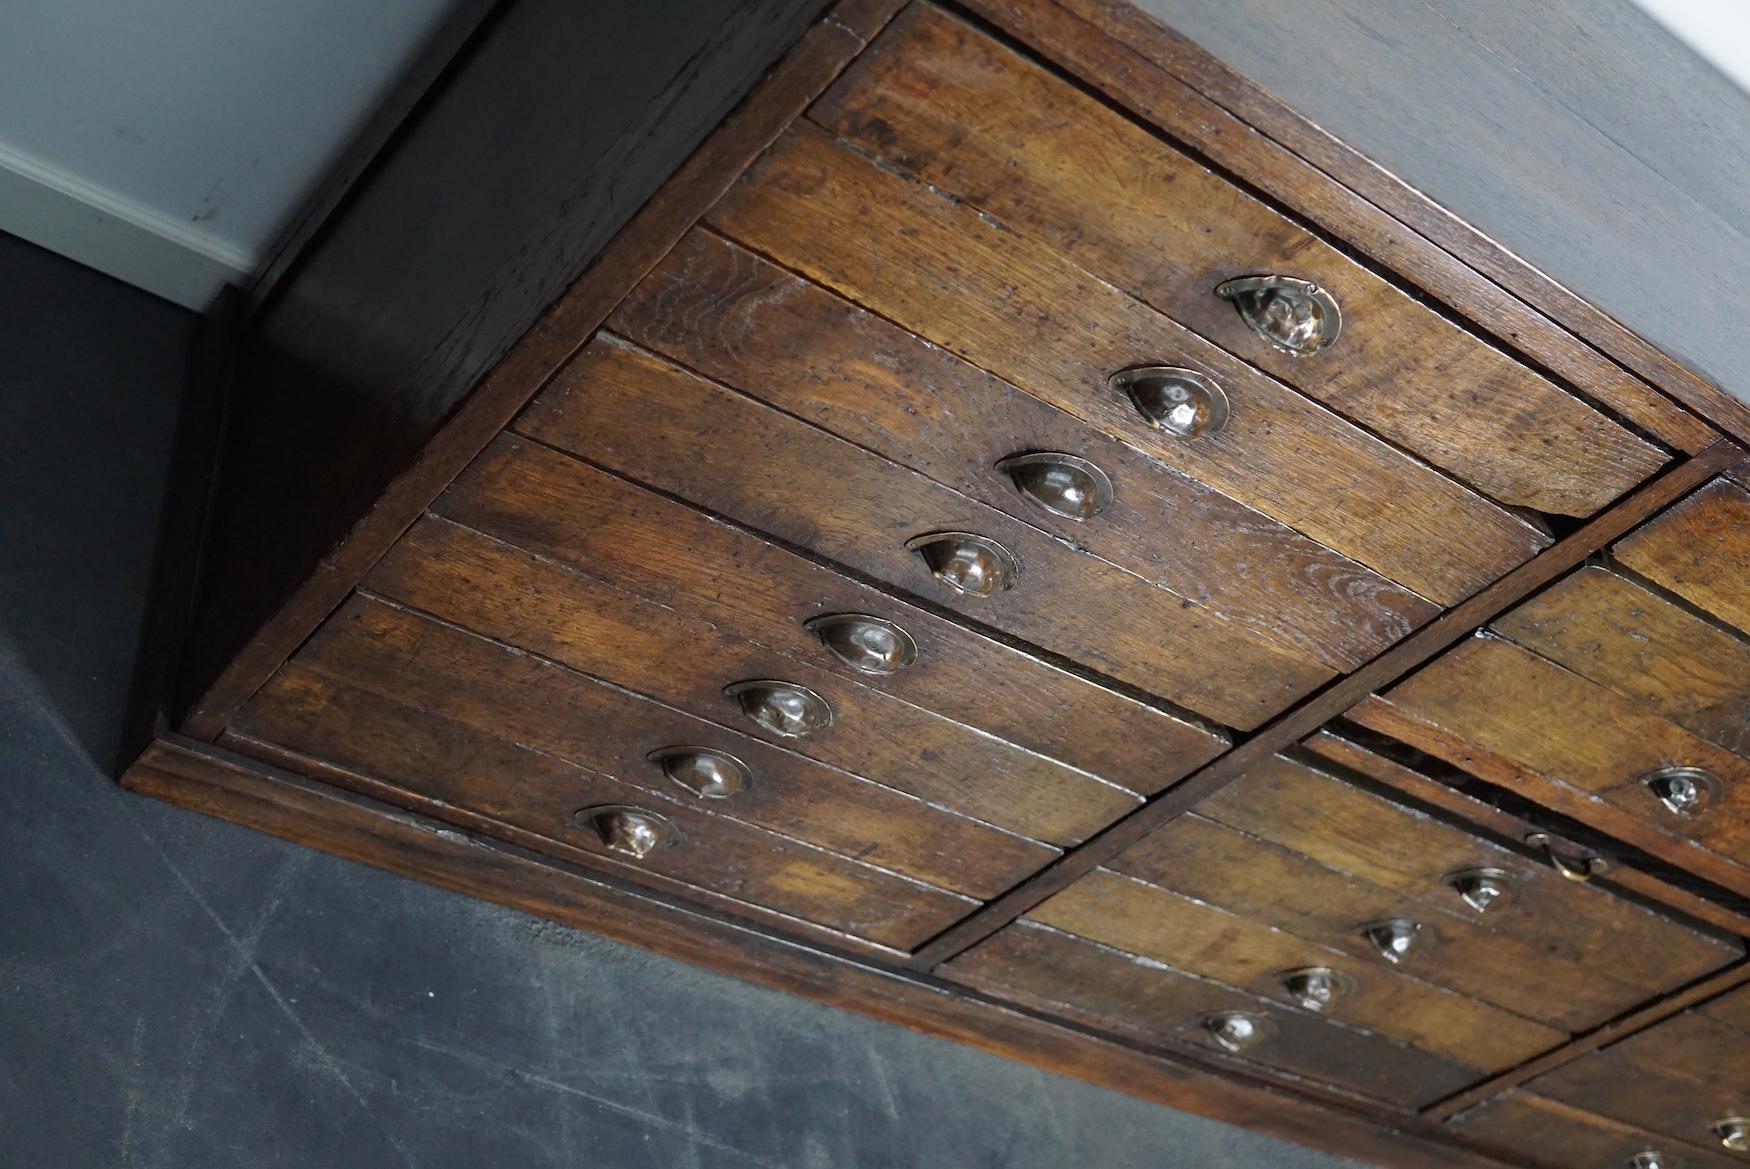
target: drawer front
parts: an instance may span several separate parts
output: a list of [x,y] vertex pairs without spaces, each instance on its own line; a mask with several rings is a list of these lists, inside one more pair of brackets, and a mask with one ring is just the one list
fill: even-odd
[[[1134,807],[1139,798],[1084,772],[1009,745],[937,715],[742,639],[716,622],[663,607],[448,521],[431,518],[418,524],[372,572],[366,590],[624,687],[710,721],[729,720],[748,734],[1026,836],[1058,844],[1077,841]],[[742,714],[738,702],[724,688],[742,681],[771,679],[802,686],[821,697],[833,714],[830,726],[794,738],[777,735]]]
[[1448,1123],[1451,1128],[1508,1154],[1554,1166],[1585,1166],[1600,1169],[1639,1169],[1635,1157],[1646,1152],[1660,1154],[1659,1164],[1674,1169],[1741,1169],[1743,1161],[1696,1142],[1675,1141],[1669,1136],[1580,1109],[1524,1089],[1515,1089],[1455,1116]]
[[1333,970],[1347,985],[1326,1011],[1333,1019],[1380,1034],[1421,1050],[1491,1073],[1549,1050],[1566,1037],[1562,1032],[1425,981],[1378,960],[1368,961],[1141,881],[1108,871],[1097,871],[1047,900],[1029,914],[1031,920],[1263,996],[1298,1002],[1285,984],[1292,972],[1313,969]]
[[1574,673],[1648,707],[1694,734],[1742,755],[1750,754],[1750,641],[1704,619],[1669,598],[1607,568],[1593,565],[1574,573],[1492,623],[1495,632]]
[[1750,1029],[1750,989],[1740,988],[1540,1077],[1528,1086],[1539,1094],[1609,1118],[1700,1147],[1723,1149],[1722,1138],[1734,1121],[1742,1122],[1739,1152],[1750,1156]]
[[[611,338],[598,338],[539,398],[516,425],[519,432],[832,559],[1232,726],[1253,727],[1331,678],[1334,671],[1134,575],[815,427]],[[996,571],[1007,575],[989,596],[973,595],[945,583],[910,542],[940,533],[968,533],[999,544],[1011,561],[1005,570],[988,567],[981,579],[988,584]]]
[[[1742,948],[1593,886],[1568,880],[1525,856],[1298,762],[1276,757],[1203,802],[1183,824],[1169,824],[1124,854],[1113,867],[1238,913],[1359,954],[1377,957],[1355,928],[1363,923],[1406,917],[1432,927],[1433,944],[1402,956],[1400,968],[1566,1030],[1586,1030],[1739,958]],[[1495,869],[1509,890],[1480,913],[1464,900],[1457,877]]]
[[[1210,171],[1113,109],[942,10],[921,3],[911,7],[809,112],[833,133],[1022,232],[1327,405],[1505,503],[1565,515],[1590,515],[1658,469],[1668,456]],[[1275,273],[1315,283],[1339,303],[1341,326],[1327,348],[1296,353],[1261,336],[1214,290],[1226,280]]]
[[[248,706],[235,730],[437,803],[421,808],[441,818],[452,807],[546,838],[559,856],[582,853],[637,877],[646,873],[902,949],[913,947],[962,916],[977,902],[739,821],[706,813],[694,804],[595,772],[307,670],[283,670]],[[624,850],[644,847],[628,823],[628,814],[659,818],[655,847],[640,857]]]
[[[1145,1036],[1183,1042],[1220,1058],[1238,1058],[1405,1108],[1425,1105],[1459,1090],[1480,1077],[1474,1069],[1355,1028],[1169,966],[1024,920],[1008,927],[945,966],[943,973],[953,980],[1044,1010],[1074,1013],[1094,1023]],[[1216,1044],[1209,1025],[1230,1012],[1246,1015],[1255,1029],[1234,1053]]]
[[[1354,668],[1438,613],[1435,604],[1069,415],[715,234],[689,233],[618,309],[608,325],[640,344],[1063,539],[1336,669]],[[1091,462],[1110,483],[1110,499],[1097,514],[1062,516],[1025,494],[1001,463],[1025,452],[1056,452]]]
[[[991,899],[1055,857],[1057,850],[934,806],[579,673],[383,602],[355,597],[296,657],[293,675],[304,687],[319,686],[315,674],[553,756],[660,796],[697,801],[700,809],[771,830],[953,891]],[[254,709],[245,725],[265,731],[266,710]]]
[[[1660,716],[1654,708],[1596,683],[1499,636],[1482,636],[1463,643],[1384,695],[1350,712],[1352,718],[1528,796],[1742,893],[1750,893],[1750,762]],[[1682,814],[1665,807],[1658,793],[1677,767],[1702,769],[1719,788],[1700,812]]]
[[[1112,690],[832,571],[798,554],[549,449],[507,434],[499,438],[433,506],[438,513],[673,610],[709,611],[752,641],[1102,777],[1136,792],[1153,793],[1224,750],[1227,739],[1205,727]],[[894,625],[913,648],[910,662],[886,674],[871,674],[866,660],[847,663],[806,626],[814,618],[862,614]]]
[[1615,545],[1614,554],[1623,564],[1740,631],[1750,630],[1750,590],[1744,583],[1750,579],[1750,490],[1734,482],[1720,479],[1698,491]]
[[[710,214],[709,223],[727,235],[1093,426],[1438,603],[1453,604],[1523,561],[1549,542],[1540,531],[1076,266],[1047,247],[864,157],[804,123],[787,132]],[[1226,426],[1189,438],[1148,425],[1125,395],[1108,387],[1108,376],[1141,363],[1189,368],[1219,383],[1229,407]]]

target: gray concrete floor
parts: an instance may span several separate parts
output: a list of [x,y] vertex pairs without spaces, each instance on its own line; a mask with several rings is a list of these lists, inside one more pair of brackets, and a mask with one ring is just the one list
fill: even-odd
[[918,1167],[1030,1169],[1231,1166],[1320,1169],[1348,1163],[699,970],[135,797],[114,786],[108,774],[134,655],[191,322],[180,310],[0,235],[0,882],[0,1165],[25,1169],[270,1169],[546,1167]]

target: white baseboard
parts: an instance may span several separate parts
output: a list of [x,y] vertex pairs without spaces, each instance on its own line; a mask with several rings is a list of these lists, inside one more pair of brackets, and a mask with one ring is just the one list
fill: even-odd
[[58,167],[0,144],[0,229],[195,311],[205,310],[225,283],[247,284],[257,268],[257,258],[156,211],[84,181]]

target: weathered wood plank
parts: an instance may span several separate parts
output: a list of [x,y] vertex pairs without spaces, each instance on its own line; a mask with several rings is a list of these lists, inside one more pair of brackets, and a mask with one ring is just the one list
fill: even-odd
[[[1034,242],[981,217],[975,208],[953,201],[835,144],[819,129],[800,124],[786,133],[713,210],[708,220],[722,231],[1035,395],[1436,601],[1453,604],[1526,559],[1549,541],[1533,528],[1302,397]],[[1233,412],[1224,430],[1189,442],[1149,428],[1123,396],[1104,387],[1107,375],[1142,362],[1199,368],[1223,384]]]
[[[1335,668],[1353,668],[1437,614],[1438,607],[1287,527],[1211,489],[881,318],[713,234],[694,231],[633,291],[608,323],[615,330],[694,369],[912,468],[970,497],[1081,545],[1104,558]],[[1090,459],[1113,480],[1112,505],[1085,523],[1059,517],[1027,502],[996,463],[1026,451],[1058,451]]]
[[[1150,132],[938,7],[914,4],[811,108],[809,116],[835,133],[1028,234],[1349,418],[1439,465],[1501,502],[1561,514],[1588,516],[1657,470],[1666,456],[1500,351],[1456,326],[1243,191],[1201,167]],[[1313,281],[1335,296],[1342,307],[1343,331],[1333,347],[1310,357],[1288,353],[1257,337],[1213,290],[1222,280],[1275,272]]]

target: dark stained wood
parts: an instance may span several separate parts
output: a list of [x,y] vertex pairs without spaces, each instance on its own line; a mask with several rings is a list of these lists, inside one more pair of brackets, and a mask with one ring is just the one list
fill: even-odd
[[[1568,1032],[1590,1029],[1739,955],[1734,946],[1700,938],[1678,925],[1592,889],[1569,894],[1504,850],[1477,847],[1472,864],[1508,867],[1520,877],[1520,900],[1484,917],[1464,906],[1441,875],[1394,885],[1357,877],[1328,856],[1318,858],[1190,813],[1169,824],[1108,864],[1111,869],[1370,962],[1379,960],[1359,931],[1363,924],[1401,916],[1417,921],[1432,933],[1432,947],[1406,956],[1397,967],[1417,977]],[[1429,828],[1406,813],[1397,818],[1380,817],[1412,838],[1429,835]],[[1305,804],[1319,809],[1315,829],[1327,822],[1323,803]],[[1657,964],[1637,960],[1642,952],[1668,959]],[[1340,806],[1330,820],[1343,826]],[[1315,781],[1306,796],[1325,789]],[[1246,787],[1244,779],[1222,794]]]
[[[1217,732],[1083,678],[836,572],[793,552],[540,445],[507,434],[499,438],[437,502],[434,511],[674,610],[706,606],[763,645],[1088,771],[1142,794],[1159,790],[1225,749],[1228,740]],[[919,646],[916,662],[892,676],[871,676],[845,666],[802,627],[808,617],[846,612],[871,614],[900,624]]]
[[[1667,457],[1498,350],[1467,333],[1252,197],[1201,167],[1151,133],[953,16],[922,3],[904,11],[880,40],[811,107],[809,116],[831,131],[1024,232],[1347,417],[1439,465],[1500,502],[1560,514],[1588,516],[1655,471]],[[1343,330],[1334,347],[1313,357],[1289,354],[1258,338],[1213,290],[1225,279],[1274,271],[1311,280],[1335,295],[1343,310]]]
[[[1455,603],[1527,558],[1547,541],[1529,526],[1363,432],[1032,241],[845,148],[811,125],[798,124],[755,164],[708,217],[723,232],[1060,408],[1437,602]],[[1148,428],[1123,396],[1104,388],[1108,374],[1143,362],[1189,366],[1209,373],[1225,387],[1233,412],[1224,430],[1190,442]]]
[[760,983],[1229,1123],[1245,1125],[1300,1144],[1405,1169],[1489,1169],[1513,1163],[1480,1153],[1414,1117],[1362,1106],[1336,1108],[1296,1086],[1106,1035],[825,945],[800,945],[782,933],[754,928],[701,908],[520,847],[447,826],[184,737],[159,738],[122,778],[129,789],[454,890]]
[[[1377,782],[1424,806],[1440,809],[1500,840],[1517,844],[1534,832],[1544,832],[1564,855],[1578,855],[1585,849],[1580,845],[1478,797],[1460,791],[1327,730],[1305,739],[1304,747],[1314,755]],[[1722,904],[1673,885],[1620,859],[1606,874],[1590,882],[1591,887],[1606,890],[1620,889],[1652,905],[1662,905],[1692,920],[1708,924],[1733,935],[1750,936],[1750,918]]]
[[1084,877],[1031,911],[1029,919],[1261,995],[1278,995],[1283,971],[1323,965],[1352,976],[1357,989],[1330,1009],[1332,1017],[1488,1072],[1502,1070],[1566,1041],[1564,1032],[1420,980],[1377,959],[1363,960],[1140,881],[1101,870]]
[[[1062,653],[1076,661],[1234,727],[1251,728],[1332,678],[1334,671],[1223,619],[1206,609],[860,448],[617,340],[601,336],[550,385],[517,423],[516,430],[830,558],[982,622]],[[904,546],[914,535],[962,530],[998,540],[1019,558],[1022,569],[1014,587],[986,598],[960,596],[932,578],[921,557]]]
[[1646,704],[1671,721],[1739,754],[1750,754],[1750,642],[1708,623],[1672,602],[1602,567],[1589,565],[1491,623],[1492,629],[1535,653],[1620,694]]
[[1435,1119],[1458,1116],[1464,1111],[1503,1092],[1579,1060],[1591,1053],[1672,1017],[1700,1002],[1702,1013],[1708,1013],[1716,1002],[1743,1002],[1744,992],[1738,989],[1750,981],[1750,964],[1739,963],[1581,1036],[1567,1044],[1482,1083],[1473,1086],[1426,1109],[1424,1114]]
[[1711,1143],[1710,1126],[1724,1117],[1750,1114],[1750,1061],[1743,1057],[1750,1034],[1726,1025],[1700,1012],[1691,1010],[1533,1080],[1534,1091],[1598,1114],[1696,1144]]
[[1750,490],[1723,480],[1707,486],[1615,545],[1613,553],[1623,564],[1743,632],[1750,632],[1750,590],[1744,587],[1750,576]]
[[944,976],[990,992],[1049,1010],[1097,1021],[1104,1026],[1215,1049],[1201,1023],[1205,1014],[1236,1009],[1269,1018],[1274,1034],[1246,1054],[1247,1059],[1403,1107],[1416,1107],[1477,1076],[1476,1070],[1354,1027],[1239,991],[1223,984],[1028,921],[1016,922],[946,966]]
[[1743,1163],[1717,1150],[1705,1149],[1701,1140],[1692,1140],[1674,1149],[1669,1138],[1578,1109],[1524,1090],[1513,1090],[1452,1118],[1452,1127],[1499,1148],[1504,1156],[1527,1156],[1544,1165],[1563,1168],[1574,1165],[1627,1166],[1634,1154],[1651,1149],[1662,1150],[1693,1169],[1733,1169]]
[[[1608,831],[1597,811],[1606,805],[1620,815],[1610,819],[1617,836],[1622,817],[1643,821],[1658,839],[1648,850],[1743,893],[1750,890],[1750,762],[1690,733],[1642,706],[1499,638],[1477,636],[1385,693],[1382,699],[1350,714],[1358,722],[1397,737],[1413,722],[1437,732],[1405,741],[1496,782],[1503,782],[1548,805]],[[1703,767],[1721,778],[1725,793],[1704,815],[1688,820],[1665,811],[1641,779],[1650,772],[1673,763]],[[1379,717],[1389,707],[1397,717]]]
[[742,716],[721,688],[742,679],[779,678],[807,686],[825,698],[837,716],[829,730],[780,744],[817,760],[1051,844],[1074,842],[1136,805],[1136,797],[1085,773],[984,736],[966,727],[735,637],[702,618],[686,617],[446,521],[429,519],[416,526],[367,579],[368,590],[487,636],[627,687],[709,721],[728,720],[757,739],[775,738]]
[[1674,359],[1383,167],[1362,155],[1126,0],[969,0],[970,7],[1066,67],[1114,101],[1151,120],[1451,303],[1472,318],[1500,330],[1499,335],[1658,434],[1681,435],[1681,449],[1698,451],[1707,441],[1653,390],[1625,375],[1612,357],[1740,439],[1750,442],[1750,407]]
[[687,803],[687,792],[666,777],[651,753],[680,745],[728,753],[749,767],[753,780],[733,796],[701,803],[706,812],[743,821],[978,899],[994,896],[1054,857],[1055,850],[931,805],[545,661],[369,598],[354,598],[293,659],[298,668],[366,689],[402,704],[554,756],[620,781]]
[[[640,344],[1080,546],[1203,606],[1340,670],[1357,666],[1439,612],[1435,605],[1316,543],[876,316],[714,234],[693,232],[627,297],[608,324]],[[1111,507],[1090,522],[1065,520],[1027,502],[996,464],[1008,456],[1033,449],[1077,454],[1098,464],[1117,485]]]
[[1741,448],[1723,440],[1641,488],[1625,500],[1584,525],[1531,562],[1450,611],[1397,646],[1284,715],[1197,772],[918,950],[911,961],[921,969],[930,967],[967,948],[1109,859],[1271,756],[1312,734],[1332,719],[1367,701],[1370,694],[1425,662],[1529,594],[1543,586],[1719,470],[1743,457]]
[[185,733],[208,740],[348,593],[439,492],[579,347],[619,300],[646,273],[754,157],[797,116],[900,7],[901,0],[844,0],[813,26],[749,96],[662,185],[432,434],[414,460],[400,471],[266,619],[253,629],[214,636],[210,652],[225,658],[198,663],[197,691],[182,725]]
[[647,871],[903,949],[968,910],[973,901],[749,825],[703,812],[698,805],[628,784],[290,665],[273,678],[235,720],[236,732],[380,779],[442,806],[461,808],[583,850],[606,854],[592,829],[572,822],[575,811],[599,806],[631,805],[657,812],[672,821],[677,837],[632,866],[635,872]]

